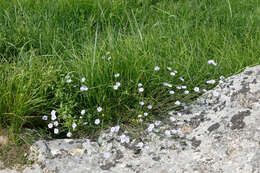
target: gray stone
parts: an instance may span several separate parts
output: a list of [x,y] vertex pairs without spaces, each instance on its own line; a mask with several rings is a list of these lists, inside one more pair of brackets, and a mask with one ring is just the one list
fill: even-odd
[[[35,142],[31,148],[30,158],[36,161],[34,168],[25,168],[24,173],[37,172],[64,173],[68,172],[75,173],[87,172],[92,173],[135,173],[133,172],[146,173],[154,172],[164,173],[260,173],[260,70],[260,66],[248,68],[243,72],[226,79],[212,90],[207,92],[189,106],[189,112],[183,112],[182,116],[178,116],[175,111],[171,111],[168,116],[174,116],[177,120],[172,122],[165,116],[165,120],[150,133],[146,131],[136,139],[130,139],[130,144],[121,144],[119,135],[110,133],[108,130],[100,135],[98,142],[93,142],[87,139],[59,139],[51,141],[46,141],[42,140]],[[136,144],[142,140],[144,146],[137,148]]]

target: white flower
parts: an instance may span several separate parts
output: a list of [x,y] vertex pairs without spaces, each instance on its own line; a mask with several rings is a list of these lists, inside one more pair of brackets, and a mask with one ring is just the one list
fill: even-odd
[[83,115],[87,112],[85,110],[81,110],[81,115]]
[[49,129],[53,128],[53,123],[49,123],[48,126],[48,128],[51,128]]
[[100,120],[98,119],[97,120],[96,118],[95,123],[97,126],[100,122]]
[[169,86],[171,89],[172,85],[173,84],[168,84],[168,88]]
[[145,104],[143,103],[145,102],[141,101],[138,103],[143,106]]
[[143,121],[143,119],[139,119],[139,122],[142,123]]
[[129,143],[130,139],[129,141],[129,137],[127,137],[127,136],[123,134],[123,135],[120,136],[121,143]]
[[59,121],[54,121],[53,123],[55,127],[57,127],[59,123],[57,122]]
[[119,131],[120,127],[121,126],[116,125],[118,126],[111,127],[110,132],[113,133],[117,133]]
[[165,135],[167,136],[171,136],[171,134],[170,130],[165,130]]
[[209,84],[215,84],[216,81],[214,80],[210,80],[205,83]]
[[144,147],[143,146],[143,143],[141,142],[139,142],[136,146],[140,148]]
[[172,122],[177,120],[173,117],[170,117],[170,121],[172,121]]
[[84,85],[81,87],[80,86],[80,91],[87,91],[88,89],[88,87]]
[[164,82],[163,84],[164,86],[168,86],[168,83]]
[[180,105],[182,103],[180,101],[176,101],[175,104],[176,105]]
[[159,126],[161,122],[162,121],[156,121],[154,122],[155,126]]
[[148,109],[152,109],[152,105],[148,105],[147,107]]
[[216,83],[216,81],[212,79],[212,80],[207,81],[207,84],[212,84]]
[[113,88],[114,90],[118,90],[119,85],[118,87],[118,85],[114,85]]
[[84,117],[81,116],[78,118],[82,119]]
[[144,112],[144,116],[148,116],[148,113],[146,112]]
[[180,90],[181,88],[182,90],[181,86],[176,86],[176,88]]
[[180,77],[179,79],[183,82],[184,82],[184,78]]
[[104,60],[105,58],[105,56],[100,57]]
[[187,90],[184,91],[185,94],[189,94],[189,91]]
[[200,89],[197,87],[195,87],[194,90],[195,92],[199,92]]
[[173,72],[170,72],[171,77],[172,76],[173,76],[177,75]]
[[108,59],[109,62],[111,60],[111,56],[109,56]]
[[73,81],[71,79],[67,79],[67,83],[71,83]]
[[172,69],[171,67],[167,67],[167,68],[170,72]]
[[138,83],[138,87],[142,87],[143,86],[142,83]]
[[140,93],[144,91],[144,88],[139,88],[138,90]]
[[106,55],[109,55],[110,54],[109,50],[107,53],[106,51]]
[[138,118],[142,118],[142,115],[140,114],[139,113]]
[[67,134],[67,138],[68,136],[70,138],[72,135],[71,131],[70,133],[69,131]]
[[82,83],[85,82],[86,78],[84,76],[81,80]]
[[102,110],[101,106],[100,108],[99,106],[97,109],[98,112],[101,112]]
[[110,132],[113,133],[115,132],[115,127],[111,127]]
[[118,73],[114,75],[115,77],[116,78],[120,76],[120,74]]
[[167,82],[163,83],[163,85],[171,88],[172,86],[172,84],[166,83]]
[[178,112],[177,114],[178,116],[182,116],[182,114]]
[[122,84],[120,82],[116,82],[116,86],[120,87],[119,86]]
[[53,109],[51,112],[51,115],[55,115],[56,113],[55,109],[54,111]]
[[120,127],[118,124],[116,127],[115,125],[115,133],[117,133],[119,131]]
[[126,143],[129,143],[130,141],[129,137],[126,137],[125,140]]
[[47,120],[48,118],[47,114],[46,116],[45,114],[42,118],[43,120]]
[[73,122],[72,127],[74,130],[77,126],[77,124],[75,123],[74,124]]
[[149,125],[147,130],[149,131],[147,132],[151,132],[155,126],[153,125],[155,124],[151,124]]
[[54,110],[52,110],[51,115],[51,120],[55,120],[57,118],[56,115],[56,111]]
[[177,73],[176,69],[175,71],[172,72]]
[[160,69],[160,67],[156,66],[154,68],[155,71],[159,71]]
[[87,125],[88,123],[89,122],[84,122],[83,125]]
[[170,90],[169,92],[171,95],[175,93],[173,90]]
[[59,133],[59,129],[57,128],[54,129],[54,134],[58,134]]
[[215,66],[217,65],[214,60],[208,60],[208,64],[211,64]]
[[220,80],[224,80],[226,78],[224,76],[220,76]]
[[182,89],[186,89],[188,87],[184,86],[181,86]]
[[107,152],[105,153],[104,154],[104,158],[107,159],[111,156],[111,153]]

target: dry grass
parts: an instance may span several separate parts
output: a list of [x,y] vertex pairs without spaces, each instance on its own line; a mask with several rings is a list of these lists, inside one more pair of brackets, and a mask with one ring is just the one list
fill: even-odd
[[34,135],[29,131],[25,130],[21,133],[16,135],[15,138],[17,138],[14,143],[9,137],[7,129],[0,129],[0,169],[11,168],[16,168],[14,169],[19,170],[23,169],[24,165],[27,165],[32,163],[32,161],[28,160],[29,150],[31,144],[34,139],[36,139],[36,136]]

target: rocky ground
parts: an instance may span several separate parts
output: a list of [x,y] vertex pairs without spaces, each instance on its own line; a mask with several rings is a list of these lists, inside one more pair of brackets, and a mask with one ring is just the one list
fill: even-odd
[[[49,141],[41,140],[36,142],[31,148],[31,153],[30,158],[37,161],[33,166],[25,168],[24,173],[93,173],[173,173],[260,173],[260,66],[248,68],[243,72],[226,79],[215,88],[207,92],[191,105],[181,112],[169,111],[169,116],[161,122],[157,121],[152,124],[148,125],[148,129],[139,137],[134,139],[128,138],[130,133],[119,130],[119,133],[115,129],[104,131],[97,141],[91,141],[87,139],[61,139]],[[7,173],[16,172],[15,170],[4,169],[0,173]]]

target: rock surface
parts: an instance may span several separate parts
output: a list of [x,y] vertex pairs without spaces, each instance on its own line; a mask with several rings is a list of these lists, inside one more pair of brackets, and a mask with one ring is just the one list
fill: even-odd
[[[260,66],[255,66],[247,69],[241,73],[228,78],[221,82],[214,89],[207,92],[185,110],[182,112],[169,112],[170,117],[161,122],[154,123],[154,127],[150,133],[146,131],[143,137],[132,139],[127,143],[128,132],[111,133],[110,131],[103,132],[96,143],[87,139],[62,139],[50,141],[37,141],[31,148],[32,151],[31,158],[38,161],[32,168],[27,168],[22,172],[27,173],[65,173],[69,172],[74,173],[151,173],[149,172],[159,173],[260,173]],[[0,171],[0,173],[10,173],[15,171],[8,169]]]

